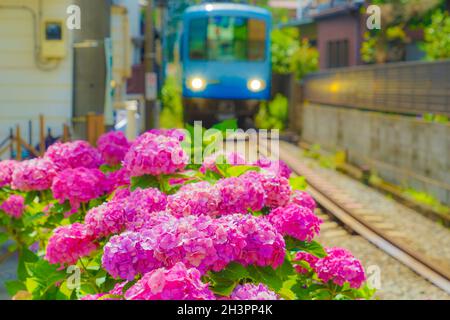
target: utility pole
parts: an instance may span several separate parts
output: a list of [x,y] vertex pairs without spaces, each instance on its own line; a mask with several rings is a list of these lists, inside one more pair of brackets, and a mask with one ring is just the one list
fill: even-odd
[[155,126],[156,90],[149,90],[150,85],[156,86],[157,82],[155,78],[154,67],[156,56],[155,52],[154,39],[154,32],[153,9],[153,0],[147,0],[146,14],[145,21],[145,53],[144,57],[145,71],[145,88],[146,86],[145,95],[145,110],[144,114],[145,118],[145,129],[148,130]]

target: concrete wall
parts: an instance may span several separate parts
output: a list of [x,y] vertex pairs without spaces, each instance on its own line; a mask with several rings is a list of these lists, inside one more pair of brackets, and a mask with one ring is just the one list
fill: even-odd
[[[64,30],[67,37],[66,48],[67,55],[53,71],[43,71],[37,68],[34,59],[34,46],[33,35],[37,26],[33,23],[32,15],[27,10],[5,8],[5,6],[27,6],[38,16],[38,0],[0,0],[0,141],[8,135],[10,127],[20,123],[23,135],[28,142],[28,121],[33,119],[33,144],[37,144],[39,139],[38,128],[38,115],[41,113],[46,115],[47,124],[57,136],[62,133],[62,124],[70,119],[72,107],[72,66],[71,33],[66,29]],[[43,0],[42,14],[44,18],[63,19],[67,18],[66,9],[72,2],[68,0]]]
[[313,104],[304,104],[303,109],[302,124],[303,128],[302,137],[306,141],[319,144],[326,149],[337,150],[347,150],[350,162],[360,165],[367,165],[376,170],[381,177],[388,181],[431,193],[445,203],[450,204],[450,124],[431,123],[411,117],[363,111],[345,108]]

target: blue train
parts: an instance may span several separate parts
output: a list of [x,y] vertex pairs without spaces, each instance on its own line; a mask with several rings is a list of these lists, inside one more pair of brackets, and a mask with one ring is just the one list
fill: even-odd
[[183,18],[183,33],[181,39],[181,49],[183,92],[183,98],[186,122],[191,123],[195,120],[202,120],[208,124],[228,118],[236,117],[242,125],[257,112],[260,101],[269,99],[271,90],[271,69],[270,36],[272,25],[272,20],[270,12],[259,7],[240,4],[224,3],[213,3],[189,7],[185,12]]

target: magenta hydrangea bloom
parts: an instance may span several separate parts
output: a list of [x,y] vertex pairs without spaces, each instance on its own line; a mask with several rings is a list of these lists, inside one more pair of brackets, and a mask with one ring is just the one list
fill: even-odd
[[[307,252],[300,251],[295,254],[294,261],[303,261],[308,263],[310,267],[310,268],[314,270],[316,262],[320,259],[319,258]],[[300,265],[295,265],[294,267],[297,272],[301,274],[304,274],[309,272],[309,270],[304,267]]]
[[119,131],[112,131],[104,134],[99,137],[97,141],[97,148],[100,152],[105,162],[109,165],[115,165],[120,164],[124,157],[130,147],[130,143],[127,139],[123,132]]
[[85,225],[79,223],[75,223],[71,225],[59,227],[54,230],[53,234],[50,238],[47,245],[45,259],[53,264],[73,264],[77,262],[79,258],[88,256],[97,249],[97,245],[94,241],[93,237],[89,234]]
[[131,192],[129,188],[118,188],[120,189],[116,189],[114,192],[111,200],[113,201],[116,200],[122,200],[127,198],[130,196]]
[[184,186],[175,194],[168,197],[167,202],[167,207],[171,214],[177,217],[181,217],[191,215],[208,215],[212,217],[216,216],[218,213],[218,207],[220,199],[217,189],[204,180],[203,182],[191,183]]
[[97,239],[122,232],[125,228],[125,212],[124,208],[123,201],[116,200],[104,203],[102,205],[93,208],[88,211],[85,218],[85,224],[89,233],[90,234]]
[[261,184],[264,191],[265,199],[265,205],[272,208],[279,207],[286,205],[289,201],[291,197],[291,187],[289,184],[289,180],[283,177],[275,175],[272,173],[264,173],[262,174],[255,171],[247,171],[243,176],[251,177],[256,180],[259,180]]
[[160,268],[146,274],[134,285],[126,292],[125,297],[128,300],[211,300],[215,299],[214,295],[208,287],[208,284],[204,284],[201,280],[201,273],[195,268],[188,268],[182,263],[178,263],[169,269]]
[[231,294],[230,297],[231,300],[279,300],[280,298],[275,292],[271,291],[268,287],[263,284],[259,284],[257,285],[249,283],[244,284],[236,286],[236,287]]
[[255,217],[251,215],[240,216],[242,217],[237,216],[237,230],[246,236],[246,245],[241,252],[237,260],[244,265],[254,264],[260,266],[272,266],[274,269],[283,263],[285,255],[285,242],[283,236],[268,222],[262,218]]
[[123,300],[124,292],[123,293],[124,287],[128,284],[128,280],[120,283],[116,284],[114,288],[108,292],[104,293],[94,294],[89,294],[84,296],[79,299],[82,300]]
[[280,160],[275,161],[264,157],[261,157],[253,164],[271,173],[284,178],[289,179],[290,175],[291,175],[292,171],[287,165],[284,161]]
[[125,220],[128,229],[140,229],[147,219],[151,217],[153,213],[165,210],[167,203],[167,196],[155,188],[150,188],[144,189],[138,188],[131,193],[126,199],[125,208]]
[[220,197],[219,210],[222,215],[238,213],[248,213],[248,210],[257,211],[261,210],[264,206],[265,202],[265,194],[259,177],[254,175],[253,173],[247,175],[247,173],[239,177],[233,177],[220,180],[217,182],[216,187],[219,192]]
[[148,131],[146,131],[155,135],[161,135],[167,137],[175,138],[179,141],[181,142],[184,141],[185,137],[185,132],[181,131],[183,130],[175,129],[152,129]]
[[131,182],[130,177],[130,173],[124,168],[120,168],[119,170],[111,172],[106,173],[107,181],[107,189],[108,193],[112,192],[118,188],[121,187],[125,186],[129,186]]
[[313,198],[307,192],[296,190],[293,195],[291,199],[291,202],[300,206],[305,207],[309,209],[314,212],[316,208],[316,204]]
[[100,152],[85,141],[77,140],[77,141],[62,143],[58,142],[50,146],[46,152],[44,157],[53,161],[59,170],[63,170],[69,168],[77,168],[81,167],[90,168],[98,168],[103,162]]
[[154,258],[153,250],[154,246],[154,240],[143,235],[142,233],[128,231],[119,235],[111,237],[108,243],[104,246],[103,251],[102,264],[105,270],[114,277],[132,281],[136,275],[146,273],[154,269],[162,266],[162,263]]
[[0,188],[11,184],[13,172],[15,168],[19,163],[18,161],[12,160],[3,160],[5,161],[0,161]]
[[54,178],[57,172],[55,166],[53,162],[47,159],[43,158],[35,158],[37,159],[27,160],[19,163],[15,168],[12,177],[12,181],[11,185],[13,189],[24,191],[38,191],[43,190],[50,189]]
[[141,176],[147,174],[151,175],[170,174],[185,168],[189,161],[189,158],[182,148],[178,139],[171,137],[167,137],[160,135],[155,135],[151,133],[145,133],[138,137],[126,155],[123,164],[131,174],[131,176]]
[[352,288],[359,288],[366,279],[364,269],[360,261],[353,256],[348,250],[341,248],[327,248],[326,251],[328,255],[315,263],[314,269],[320,279],[326,283],[331,280],[334,283],[341,286],[345,283],[348,282]]
[[267,216],[268,220],[272,223],[279,232],[286,236],[290,236],[302,241],[311,241],[320,231],[320,225],[323,221],[315,215],[312,211],[307,208],[299,206],[295,204],[290,204],[285,207],[279,207],[271,211],[271,213]]
[[217,253],[214,244],[213,220],[206,216],[197,217],[195,216],[190,216],[173,220],[158,225],[149,232],[148,236],[155,239],[154,254],[156,258],[164,263],[164,265],[169,267],[174,265],[178,262],[183,262],[189,267],[194,267],[203,272],[209,269],[213,265],[217,258]]
[[20,195],[11,195],[9,198],[4,201],[0,207],[4,212],[12,217],[17,219],[21,217],[24,211],[25,207],[24,203],[25,199]]
[[58,173],[54,179],[51,189],[55,199],[59,200],[60,203],[64,203],[67,199],[69,201],[72,208],[72,212],[76,212],[80,206],[81,203],[85,203],[91,200],[99,197],[104,194],[104,193],[107,188],[106,182],[107,182],[105,175],[98,169],[78,168],[74,169],[66,169]]

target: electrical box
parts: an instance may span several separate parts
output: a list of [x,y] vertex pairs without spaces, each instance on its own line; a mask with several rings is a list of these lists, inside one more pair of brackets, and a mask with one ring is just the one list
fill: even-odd
[[63,59],[66,55],[66,43],[65,34],[63,26],[63,20],[44,20],[43,23],[42,39],[41,44],[41,59]]

